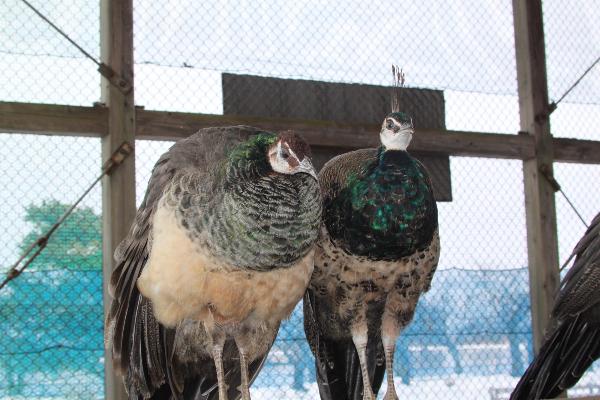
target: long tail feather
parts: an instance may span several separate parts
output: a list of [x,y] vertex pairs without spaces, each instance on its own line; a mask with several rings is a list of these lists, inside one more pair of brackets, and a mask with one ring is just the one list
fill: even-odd
[[600,355],[600,346],[598,342],[600,338],[600,327],[588,324],[585,313],[563,322],[546,341],[535,358],[518,383],[511,395],[510,400],[531,400],[553,398],[557,396],[563,391],[575,385],[583,373]]

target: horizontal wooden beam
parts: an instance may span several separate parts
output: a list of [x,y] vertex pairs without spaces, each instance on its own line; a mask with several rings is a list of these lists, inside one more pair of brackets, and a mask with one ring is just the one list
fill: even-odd
[[[379,124],[346,124],[332,121],[300,120],[243,116],[195,114],[139,110],[137,114],[137,137],[144,139],[173,140],[187,136],[203,127],[243,124],[257,126],[272,131],[293,130],[301,134],[313,145],[332,147],[356,148],[375,147],[379,145]],[[532,158],[534,154],[533,140],[527,136],[427,129],[416,131],[411,146],[412,150],[418,152],[441,153],[455,155],[520,159]]]
[[49,134],[54,134],[68,136],[88,136],[93,137],[104,136],[108,129],[108,113],[106,108],[101,106],[97,107],[70,106],[66,105],[0,102],[0,131],[7,132]]
[[[242,124],[259,126],[267,130],[278,131],[291,129],[303,134],[312,145],[350,149],[355,148],[378,146],[379,125],[347,124],[329,121],[312,121],[242,116],[199,114],[157,111],[138,109],[136,113],[136,137],[140,139],[161,140],[176,140],[187,136],[204,127]],[[89,107],[42,104],[0,102],[0,132],[11,132],[100,137],[106,135],[108,123],[107,109],[102,106]],[[530,135],[520,135],[457,131],[427,130],[417,130],[411,148],[418,152],[441,153],[459,156],[486,157],[524,160],[532,158],[535,152],[533,140]],[[594,164],[600,164],[600,141],[553,138],[555,161]]]
[[583,163],[588,164],[600,164],[600,141],[571,139],[569,138],[558,138],[554,137],[552,143],[554,154],[554,161],[557,162]]

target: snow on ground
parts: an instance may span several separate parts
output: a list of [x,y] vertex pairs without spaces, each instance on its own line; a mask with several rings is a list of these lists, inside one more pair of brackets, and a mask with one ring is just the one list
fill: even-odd
[[[401,383],[400,379],[396,379],[396,388],[399,399],[422,400],[442,400],[449,399],[472,400],[506,400],[519,379],[508,375],[475,376],[459,375],[429,378],[415,378],[409,386]],[[312,400],[319,399],[318,390],[316,382],[306,386],[306,391],[287,390],[281,387],[272,387],[250,388],[253,400],[287,399],[292,400]],[[569,397],[574,398],[587,395],[600,394],[600,368],[585,375],[578,385],[578,390],[569,391]],[[381,400],[385,394],[385,380],[377,398]],[[585,390],[589,387],[595,391]]]
[[[472,400],[501,400],[508,399],[510,392],[515,385],[518,379],[509,375],[469,376],[463,374],[444,377],[426,378],[414,378],[409,386],[401,383],[400,379],[396,379],[396,389],[400,399],[423,400],[442,400],[449,399]],[[276,386],[251,388],[252,400],[315,400],[319,398],[316,382],[306,385],[306,391],[299,391]],[[577,386],[578,390],[569,391],[570,398],[595,394],[600,394],[600,369],[597,368],[586,374]],[[1,400],[57,400],[57,397],[32,397],[15,396],[11,397],[0,397]],[[94,397],[83,393],[73,393],[64,399],[94,399]],[[378,399],[383,399],[385,392],[385,381],[379,394]],[[277,381],[272,383],[277,386]]]

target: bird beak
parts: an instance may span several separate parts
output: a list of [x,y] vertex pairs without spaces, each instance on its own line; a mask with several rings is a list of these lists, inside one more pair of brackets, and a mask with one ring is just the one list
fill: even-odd
[[315,169],[311,162],[309,157],[305,157],[300,163],[297,170],[295,171],[298,173],[306,173],[318,180],[317,174]]

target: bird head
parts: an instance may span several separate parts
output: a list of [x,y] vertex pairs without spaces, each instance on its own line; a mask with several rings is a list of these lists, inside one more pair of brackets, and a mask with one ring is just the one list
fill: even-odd
[[385,117],[380,133],[381,144],[382,143],[386,150],[399,150],[406,151],[414,133],[414,129],[412,121],[412,118],[405,113],[401,112],[392,112]]
[[317,180],[317,175],[310,158],[311,154],[309,144],[300,136],[291,132],[285,132],[278,135],[277,139],[268,149],[268,160],[273,170],[279,173],[293,175],[291,174],[304,173],[311,175]]

